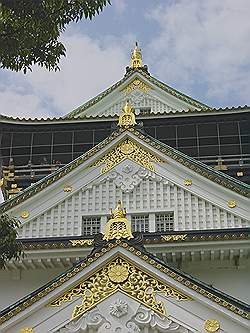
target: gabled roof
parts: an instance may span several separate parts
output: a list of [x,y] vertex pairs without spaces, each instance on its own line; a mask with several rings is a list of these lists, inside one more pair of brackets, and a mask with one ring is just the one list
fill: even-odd
[[[194,107],[201,109],[207,110],[211,108],[205,104],[198,101],[182,93],[160,81],[152,76],[146,71],[142,69],[138,68],[132,70],[128,70],[124,77],[113,85],[90,100],[69,113],[64,117],[67,119],[76,118],[86,110],[103,99],[114,91],[127,81],[133,76],[139,74],[148,81],[162,90],[166,92],[180,100],[188,103]],[[84,119],[84,114],[80,116]]]
[[[220,306],[248,320],[250,307],[245,303],[238,300],[213,287],[210,286],[178,269],[172,267],[163,262],[145,250],[142,243],[142,239],[138,233],[133,240],[115,240],[107,242],[103,241],[100,234],[96,239],[95,246],[91,254],[75,265],[46,284],[0,312],[0,323],[5,322],[29,307],[55,290],[71,279],[105,254],[116,248],[124,249],[127,253],[131,253],[146,263],[150,265],[156,270],[171,278],[173,282],[172,284],[175,285],[175,281],[180,284],[210,300]],[[187,296],[180,291],[174,289],[174,294],[169,294],[170,297],[179,297],[180,300],[190,296]],[[63,300],[59,300],[58,296],[51,304],[58,301],[60,305]],[[124,259],[119,254],[119,258]]]
[[68,174],[80,165],[85,162],[117,138],[125,133],[131,133],[143,142],[167,156],[209,180],[220,185],[245,197],[250,197],[250,185],[243,183],[238,180],[219,171],[215,170],[201,162],[196,160],[173,148],[161,142],[140,130],[132,128],[124,129],[119,128],[104,140],[88,151],[76,159],[61,168],[20,192],[15,196],[9,199],[0,205],[0,209],[4,212],[23,202],[49,186]]

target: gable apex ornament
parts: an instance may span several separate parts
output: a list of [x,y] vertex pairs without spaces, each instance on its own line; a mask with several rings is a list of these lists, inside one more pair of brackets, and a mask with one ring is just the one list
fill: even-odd
[[126,103],[122,110],[122,112],[119,117],[118,126],[123,128],[127,128],[132,127],[136,125],[135,114],[134,115],[134,110],[129,102],[130,101],[126,101]]
[[131,227],[130,223],[126,217],[126,212],[125,208],[122,207],[122,204],[120,200],[119,200],[117,205],[113,212],[111,209],[110,216],[110,217],[105,227],[105,233],[103,239],[108,241],[114,239],[119,239],[123,238],[128,239],[134,238],[131,231]]
[[138,46],[138,44],[136,41],[134,49],[132,50],[131,55],[130,68],[136,69],[137,68],[143,67],[142,61],[142,57],[141,50]]

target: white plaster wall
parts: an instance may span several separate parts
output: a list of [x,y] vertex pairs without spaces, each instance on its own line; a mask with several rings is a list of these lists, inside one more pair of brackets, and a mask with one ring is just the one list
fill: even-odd
[[249,287],[250,267],[243,266],[238,268],[226,267],[226,266],[217,268],[213,268],[211,264],[206,265],[207,268],[204,267],[204,262],[201,269],[199,263],[195,264],[197,265],[188,264],[182,266],[183,271],[204,282],[248,304],[250,303],[250,291]]
[[[116,206],[118,200],[121,199],[126,209],[128,214],[139,213],[154,213],[159,212],[174,211],[175,230],[191,230],[233,228],[243,227],[247,226],[247,221],[233,214],[226,211],[178,186],[166,182],[149,179],[143,179],[137,187],[131,192],[124,193],[121,189],[116,186],[113,179],[106,178],[105,180],[96,182],[87,188],[82,189],[72,195],[69,194],[67,198],[55,206],[29,222],[23,225],[19,232],[19,237],[24,238],[47,237],[81,235],[82,216],[90,215],[103,215],[105,219],[111,208]],[[154,232],[155,228],[153,224],[149,229]]]
[[0,273],[0,308],[1,310],[5,308],[14,303],[31,292],[42,286],[62,272],[65,271],[65,268],[58,268],[54,269],[49,269],[45,270],[41,269],[32,270],[2,271]]

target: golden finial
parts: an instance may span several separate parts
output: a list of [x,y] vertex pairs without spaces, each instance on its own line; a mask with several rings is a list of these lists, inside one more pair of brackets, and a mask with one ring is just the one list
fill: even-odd
[[122,112],[119,118],[118,126],[126,128],[131,127],[135,125],[136,125],[135,114],[134,115],[134,110],[130,104],[129,101],[126,101],[126,103],[122,110]]
[[122,204],[120,200],[119,200],[117,205],[113,212],[111,209],[110,216],[110,217],[106,225],[105,230],[105,234],[103,238],[105,240],[110,240],[115,239],[126,238],[128,239],[133,238],[132,232],[131,231],[131,227],[130,223],[126,217],[126,212],[125,208],[122,207]]
[[132,51],[131,56],[130,68],[134,68],[135,69],[143,66],[142,61],[141,49],[139,49],[138,44],[136,41],[135,47]]

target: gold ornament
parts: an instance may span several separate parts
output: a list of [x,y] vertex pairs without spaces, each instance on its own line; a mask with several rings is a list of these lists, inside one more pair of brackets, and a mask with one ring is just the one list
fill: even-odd
[[124,208],[122,208],[122,205],[120,200],[119,199],[117,206],[114,210],[113,213],[111,209],[111,214],[109,219],[105,227],[105,233],[103,239],[106,240],[119,239],[124,238],[129,239],[133,238],[133,236],[131,230],[131,225],[127,218],[126,217],[126,212]]
[[220,326],[220,324],[218,320],[212,319],[207,319],[204,323],[204,327],[207,332],[215,332],[219,330]]
[[93,245],[94,241],[93,239],[80,239],[76,240],[70,240],[68,241],[72,244],[73,248],[75,246],[89,246]]
[[136,125],[135,114],[134,115],[134,110],[128,101],[127,101],[123,109],[122,108],[122,113],[120,114],[119,119],[118,125],[119,127],[128,128]]
[[101,169],[102,174],[107,172],[113,168],[118,164],[124,160],[129,159],[152,171],[155,171],[154,165],[150,162],[155,161],[153,162],[163,163],[163,160],[158,157],[147,151],[136,143],[130,139],[126,139],[126,140],[122,142],[116,147],[110,151],[90,166],[98,166],[105,163],[107,166]]
[[72,191],[72,187],[70,186],[66,186],[68,185],[64,186],[63,191],[66,192],[71,192]]
[[191,186],[192,184],[192,180],[190,179],[185,179],[184,181],[184,185],[187,186]]
[[20,215],[21,217],[21,218],[25,219],[29,217],[30,215],[31,214],[27,211],[22,211]]
[[131,93],[132,91],[137,90],[137,89],[142,91],[144,94],[148,93],[151,88],[145,83],[139,79],[135,79],[123,89],[123,92],[127,95]]
[[179,235],[162,235],[161,238],[162,239],[166,241],[166,242],[171,241],[183,241],[187,238],[187,234],[183,234]]
[[235,208],[236,206],[237,205],[235,200],[229,200],[227,203],[229,208]]
[[165,315],[166,313],[165,308],[162,302],[156,299],[156,293],[162,293],[167,297],[171,297],[179,301],[193,300],[191,298],[169,285],[161,281],[147,272],[142,270],[133,264],[121,257],[117,257],[111,261],[87,278],[83,280],[60,296],[51,303],[50,306],[59,307],[65,302],[71,302],[76,297],[82,297],[82,305],[75,305],[72,315],[72,319],[78,318],[117,291],[121,291],[161,315]]
[[27,328],[22,328],[20,331],[20,333],[35,333],[33,329],[29,327],[25,327]]
[[142,61],[141,49],[138,48],[138,44],[137,41],[134,49],[131,54],[131,57],[130,68],[136,69],[143,66]]
[[126,267],[125,267],[121,265],[119,265],[111,267],[108,273],[108,275],[111,281],[116,283],[125,282],[123,281],[127,280],[129,273]]

